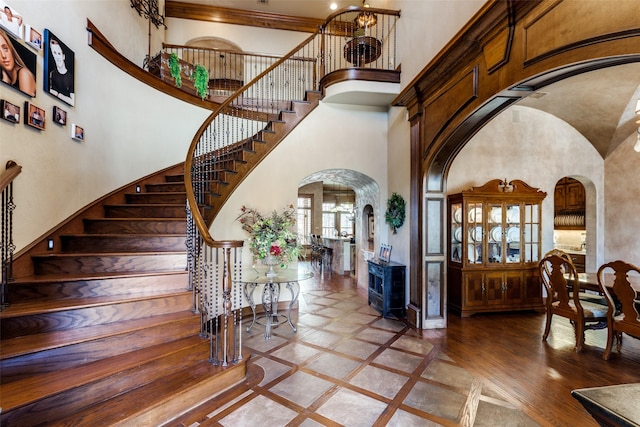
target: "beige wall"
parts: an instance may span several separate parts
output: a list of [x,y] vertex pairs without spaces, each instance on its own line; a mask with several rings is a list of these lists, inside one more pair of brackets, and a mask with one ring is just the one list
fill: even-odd
[[[87,1],[83,0],[15,1],[8,2],[23,16],[24,22],[43,32],[47,27],[75,53],[75,82],[76,102],[74,107],[65,104],[42,90],[43,68],[43,53],[38,53],[36,97],[30,102],[46,110],[46,131],[38,131],[23,124],[12,124],[0,119],[0,165],[11,159],[24,167],[15,183],[14,242],[19,250],[95,199],[129,182],[160,169],[183,161],[189,141],[206,115],[205,111],[167,97],[122,73],[96,53],[87,43],[86,23],[88,18],[129,58],[140,65],[147,50],[147,22],[131,9],[128,1],[118,0]],[[0,98],[22,106],[28,97],[6,85],[0,83]],[[53,105],[68,111],[67,125],[62,128],[51,121]],[[71,122],[84,127],[86,138],[84,142],[73,141],[70,137]]]
[[564,176],[572,176],[580,179],[585,185],[587,193],[587,222],[588,236],[587,271],[595,271],[607,256],[605,245],[605,234],[610,240],[611,234],[605,228],[605,204],[610,198],[605,197],[604,172],[605,163],[590,143],[572,127],[554,116],[528,107],[514,106],[500,114],[477,133],[466,145],[452,163],[447,179],[447,193],[451,194],[483,184],[492,179],[521,179],[533,187],[539,188],[548,194],[543,203],[543,253],[553,248],[553,194],[556,182]]

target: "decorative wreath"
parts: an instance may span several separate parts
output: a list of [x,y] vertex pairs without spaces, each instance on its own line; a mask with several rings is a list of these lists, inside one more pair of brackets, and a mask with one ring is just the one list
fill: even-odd
[[393,234],[397,234],[397,228],[400,228],[404,224],[405,218],[405,201],[402,196],[394,192],[391,196],[387,201],[387,209],[385,215],[385,222],[391,226],[393,230]]

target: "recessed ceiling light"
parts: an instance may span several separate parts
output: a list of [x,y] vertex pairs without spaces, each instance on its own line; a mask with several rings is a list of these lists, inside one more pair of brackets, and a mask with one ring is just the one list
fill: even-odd
[[337,8],[337,3],[334,2],[330,4],[330,9],[332,10],[336,10]]

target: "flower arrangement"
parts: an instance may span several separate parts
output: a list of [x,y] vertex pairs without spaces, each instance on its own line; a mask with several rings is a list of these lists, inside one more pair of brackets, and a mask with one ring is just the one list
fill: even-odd
[[297,240],[297,234],[290,229],[296,224],[296,214],[292,205],[290,205],[280,213],[274,210],[270,216],[264,216],[255,209],[242,206],[241,211],[237,219],[242,225],[243,230],[247,231],[250,235],[249,240],[249,246],[255,257],[262,260],[266,258],[270,255],[277,258],[281,266],[284,266],[286,262],[296,259],[300,250],[300,246]]

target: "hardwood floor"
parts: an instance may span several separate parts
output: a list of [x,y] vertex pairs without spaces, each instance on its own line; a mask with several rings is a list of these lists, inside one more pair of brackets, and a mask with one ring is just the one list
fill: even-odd
[[[526,312],[476,315],[465,319],[450,314],[447,329],[416,331],[397,321],[382,319],[367,305],[364,290],[357,288],[352,278],[334,274],[318,274],[316,269],[316,277],[303,283],[299,315],[299,330],[294,335],[289,328],[278,328],[270,341],[264,341],[259,331],[247,336],[246,344],[252,352],[248,377],[243,385],[211,400],[168,424],[172,426],[241,426],[246,412],[270,425],[403,425],[460,425],[525,426],[532,421],[542,426],[598,426],[594,420],[570,394],[572,389],[640,381],[640,342],[626,336],[621,353],[614,353],[609,362],[602,359],[607,330],[586,331],[586,344],[580,354],[574,352],[573,329],[566,319],[554,319],[548,342],[541,341],[545,314]],[[416,398],[432,398],[437,381],[419,370],[435,361],[446,366],[448,376],[451,369],[466,372],[459,378],[483,384],[480,400],[491,403],[493,396],[506,396],[526,417],[499,411],[488,415],[481,404],[473,422],[465,422],[462,415],[455,421],[412,404]],[[352,390],[364,394],[374,406],[382,402],[388,406],[374,422],[340,423],[340,415],[326,411],[338,394],[348,395]],[[364,385],[361,372],[385,369],[408,378],[404,386],[381,398],[375,384]],[[398,353],[401,348],[409,360],[421,353],[424,357],[423,367],[407,373],[382,362],[384,352]],[[311,404],[296,403],[296,399],[319,380],[336,384]],[[270,401],[295,418],[287,420],[271,420],[268,408],[260,405]],[[291,347],[318,350],[322,355],[299,361],[289,352]],[[352,333],[338,332],[337,326],[366,317],[373,318]],[[358,358],[354,353],[376,342],[369,338],[377,334],[392,338],[380,341],[371,355]],[[424,353],[398,346],[418,337],[423,343]],[[312,340],[316,334],[341,336],[336,345]],[[325,325],[314,323],[332,310],[337,317]],[[337,313],[337,308],[354,302],[361,305],[347,312]],[[332,360],[332,367],[317,368],[325,358]],[[453,380],[446,392],[461,392]],[[266,373],[260,368],[279,369],[278,374]],[[296,384],[298,392],[289,395],[292,384]],[[428,392],[415,393],[422,384]],[[469,391],[467,402],[473,400]],[[356,368],[343,366],[353,364]]]

